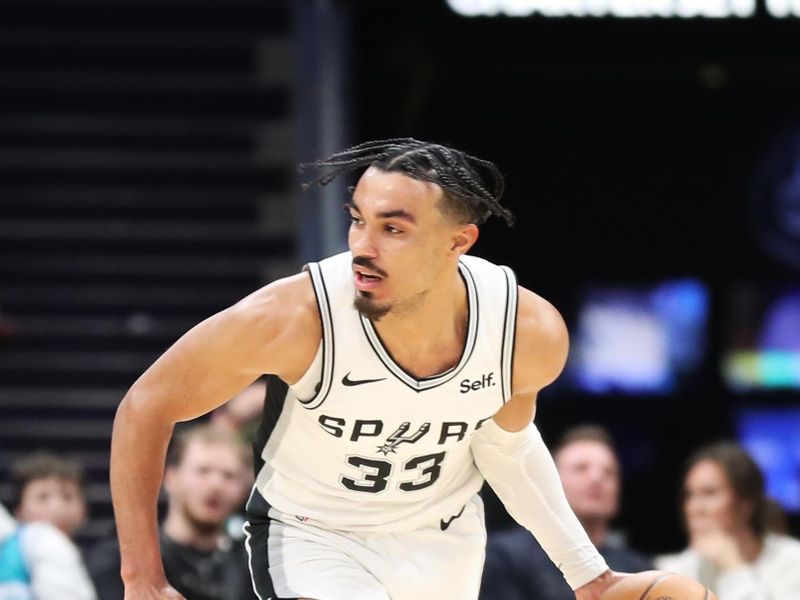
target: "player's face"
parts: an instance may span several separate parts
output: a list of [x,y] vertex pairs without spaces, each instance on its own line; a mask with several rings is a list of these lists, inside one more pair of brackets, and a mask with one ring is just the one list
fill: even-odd
[[376,320],[388,313],[412,312],[454,259],[453,239],[460,226],[448,220],[438,206],[443,193],[439,186],[414,179],[402,174],[370,168],[361,177],[348,207],[352,220],[347,241],[353,257],[353,273],[356,292],[355,306],[369,318]]
[[612,519],[617,513],[619,501],[620,478],[619,465],[613,452],[605,445],[596,441],[584,440],[569,444],[557,452],[556,462],[568,501],[578,517],[583,520],[600,519],[604,521]]
[[240,455],[226,443],[206,443],[196,440],[190,442],[185,450],[183,459],[179,465],[168,469],[165,479],[165,486],[170,498],[170,510],[180,510],[188,521],[195,527],[202,531],[213,531],[222,527],[228,517],[238,506],[242,498],[242,480],[244,473]]
[[716,531],[733,533],[740,527],[741,519],[736,517],[743,510],[743,503],[739,502],[721,466],[712,460],[702,460],[692,467],[688,473],[684,485],[684,510],[686,523],[690,537]]
[[75,531],[83,525],[86,519],[86,505],[84,497],[76,482],[55,477],[49,477],[33,480],[25,486],[17,513],[18,519],[23,522],[38,521],[44,521],[53,524],[69,536],[73,535]]

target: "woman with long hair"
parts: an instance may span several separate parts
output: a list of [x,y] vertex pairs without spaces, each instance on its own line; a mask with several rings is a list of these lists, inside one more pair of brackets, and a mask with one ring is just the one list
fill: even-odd
[[800,600],[800,541],[769,531],[769,501],[765,494],[763,476],[755,461],[738,445],[731,442],[720,442],[701,448],[690,457],[685,474],[682,492],[682,511],[689,544],[687,549],[677,554],[662,556],[656,559],[657,568],[691,576],[698,579],[715,592],[721,600]]

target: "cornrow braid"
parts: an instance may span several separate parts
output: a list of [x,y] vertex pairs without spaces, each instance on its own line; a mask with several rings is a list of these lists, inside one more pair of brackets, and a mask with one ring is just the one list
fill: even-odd
[[326,172],[309,182],[303,184],[304,190],[316,184],[326,185],[340,175],[362,168],[372,166],[388,172],[401,172],[413,178],[431,182],[440,186],[449,200],[448,208],[454,212],[460,222],[482,224],[492,215],[500,216],[509,225],[513,225],[513,213],[499,203],[504,192],[504,179],[498,168],[492,162],[475,157],[450,147],[409,138],[394,138],[364,142],[321,160],[300,164],[300,171],[312,167]]

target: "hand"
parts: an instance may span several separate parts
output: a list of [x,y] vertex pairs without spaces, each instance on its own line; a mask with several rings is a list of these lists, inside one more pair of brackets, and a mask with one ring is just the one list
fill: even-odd
[[124,600],[187,600],[180,593],[168,585],[164,585],[158,586],[150,584],[126,584]]
[[728,571],[744,565],[745,563],[735,538],[720,530],[711,530],[693,534],[690,545],[701,557],[710,562],[722,571]]
[[575,590],[576,600],[599,600],[600,596],[610,587],[630,574],[616,572],[608,570],[595,579]]

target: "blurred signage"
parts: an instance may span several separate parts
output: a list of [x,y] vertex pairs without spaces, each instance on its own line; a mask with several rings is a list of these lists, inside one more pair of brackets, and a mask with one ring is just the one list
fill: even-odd
[[565,379],[575,388],[593,394],[666,394],[687,389],[696,378],[705,358],[709,297],[708,289],[699,280],[663,280],[649,286],[587,286],[581,295],[576,322],[571,329],[575,331]]
[[[702,17],[706,18],[749,17],[756,13],[756,0],[446,0],[449,7],[458,14],[471,17],[504,15],[514,17],[525,17],[536,14],[548,17],[598,17],[611,16],[624,18],[657,17],[688,18]],[[775,17],[787,17],[800,16],[800,0],[766,0],[767,13]]]
[[770,142],[751,181],[749,196],[747,223],[761,247],[771,256],[796,269],[800,269],[800,126],[795,126],[779,134]]

